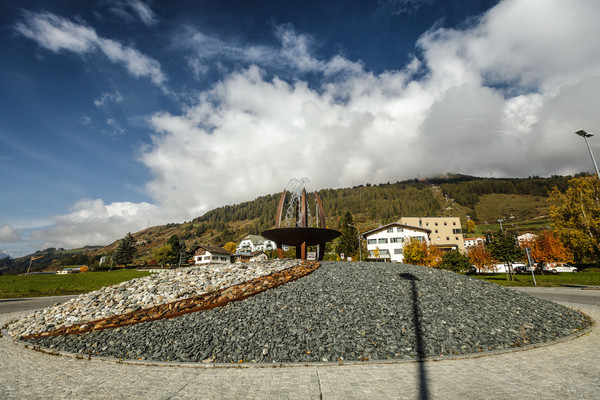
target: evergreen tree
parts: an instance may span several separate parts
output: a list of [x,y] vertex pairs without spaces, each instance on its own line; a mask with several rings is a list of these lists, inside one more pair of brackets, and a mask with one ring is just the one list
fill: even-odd
[[438,268],[444,269],[459,273],[460,272],[469,272],[471,269],[471,263],[468,256],[463,254],[457,250],[453,250],[447,252],[442,255],[442,261]]
[[127,265],[133,262],[133,260],[137,252],[135,245],[135,240],[131,234],[132,233],[128,233],[121,241],[118,246],[116,250],[115,257],[115,262],[119,265]]
[[341,237],[340,237],[335,249],[336,253],[340,254],[344,253],[346,257],[354,255],[358,253],[358,247],[359,243],[357,234],[357,230],[352,226],[348,226],[353,223],[353,219],[352,214],[348,211],[341,219],[340,226],[339,228],[342,233]]
[[177,235],[172,235],[168,240],[166,244],[170,246],[170,250],[167,256],[166,262],[171,265],[178,264],[181,256],[182,251],[185,249],[185,242],[181,241]]

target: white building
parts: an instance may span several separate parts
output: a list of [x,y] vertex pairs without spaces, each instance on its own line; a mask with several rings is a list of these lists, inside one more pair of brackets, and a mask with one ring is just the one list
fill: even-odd
[[245,262],[256,262],[269,260],[267,254],[262,251],[254,251],[256,252],[246,253],[237,253],[232,256],[234,259],[236,263]]
[[276,244],[272,241],[258,235],[249,235],[244,238],[236,248],[236,253],[249,253],[259,251],[263,251],[276,250],[277,248]]
[[433,245],[437,246],[442,252],[453,250],[458,250],[464,254],[465,253],[464,242],[460,219],[459,217],[401,217],[398,223],[430,229],[431,233],[429,239]]
[[483,237],[475,237],[473,238],[468,238],[464,239],[464,247],[467,248],[475,247],[480,245],[484,245],[487,238]]
[[539,236],[530,232],[526,232],[517,236],[517,238],[520,245],[523,242],[532,242]]
[[201,245],[196,251],[193,258],[195,265],[223,264],[231,263],[231,253],[224,249],[219,247],[214,247]]
[[403,248],[405,243],[408,243],[410,239],[415,239],[429,244],[429,235],[431,231],[428,229],[396,223],[392,223],[366,232],[361,236],[367,241],[368,259],[372,260],[396,262],[402,263],[404,260]]

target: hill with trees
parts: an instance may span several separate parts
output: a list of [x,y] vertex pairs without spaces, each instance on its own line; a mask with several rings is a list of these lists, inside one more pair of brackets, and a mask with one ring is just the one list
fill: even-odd
[[[535,230],[549,224],[548,199],[549,193],[554,187],[560,192],[566,191],[570,176],[562,176],[518,178],[484,178],[452,174],[425,179],[415,179],[389,183],[360,185],[350,188],[318,190],[322,198],[329,228],[339,229],[343,223],[345,213],[351,212],[354,223],[362,232],[396,220],[403,216],[459,216],[463,225],[469,218],[475,222],[479,234],[488,230],[497,230],[496,220],[504,218],[506,228],[513,227],[530,230]],[[154,250],[164,245],[175,236],[184,246],[187,258],[199,244],[221,246],[229,242],[238,242],[248,234],[258,234],[274,226],[276,209],[281,192],[258,197],[251,201],[216,208],[190,221],[151,227],[132,234],[135,241],[136,253],[135,263],[152,263]],[[121,238],[110,245],[78,252],[80,259],[74,260],[74,254],[43,250],[44,257],[35,261],[32,270],[40,270],[59,265],[86,264],[97,264],[101,256],[113,256],[121,242]],[[26,270],[30,255],[19,259],[0,259],[0,272],[5,273],[21,273]]]

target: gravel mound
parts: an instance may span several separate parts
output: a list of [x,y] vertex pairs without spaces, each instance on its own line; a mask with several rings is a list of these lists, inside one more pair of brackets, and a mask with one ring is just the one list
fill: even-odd
[[132,312],[157,306],[223,289],[297,265],[299,261],[287,259],[245,263],[220,264],[208,266],[189,267],[169,270],[106,287],[99,290],[83,294],[64,303],[55,305],[32,313],[10,325],[7,330],[11,336],[19,338],[29,335]]
[[186,315],[173,319],[148,322],[119,328],[74,335],[68,335],[31,339],[27,341],[39,346],[95,356],[162,361],[195,362],[298,362],[403,359],[422,357],[476,353],[550,341],[571,334],[590,325],[590,321],[580,313],[566,307],[476,279],[441,270],[400,264],[326,262],[311,275],[239,302],[234,302],[220,308]]

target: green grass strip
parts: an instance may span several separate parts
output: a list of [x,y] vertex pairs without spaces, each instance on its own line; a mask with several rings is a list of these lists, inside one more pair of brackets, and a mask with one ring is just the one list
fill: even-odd
[[149,272],[123,269],[119,270],[59,275],[52,274],[46,275],[8,275],[0,276],[0,298],[11,298],[34,297],[80,294],[88,292],[136,278],[149,275]]

